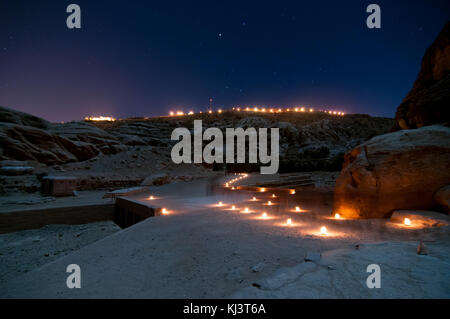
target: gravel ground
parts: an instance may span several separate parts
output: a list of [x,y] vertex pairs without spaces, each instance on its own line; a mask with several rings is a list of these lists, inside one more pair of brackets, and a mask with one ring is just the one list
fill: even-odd
[[120,230],[118,226],[111,221],[107,221],[80,225],[48,225],[39,229],[29,230],[5,234],[0,234],[0,284],[23,274],[68,254]]

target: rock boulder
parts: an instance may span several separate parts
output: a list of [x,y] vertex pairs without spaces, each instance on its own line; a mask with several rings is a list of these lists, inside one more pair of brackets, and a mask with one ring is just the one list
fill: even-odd
[[389,216],[394,210],[405,209],[434,209],[441,206],[441,210],[445,210],[434,196],[437,190],[450,183],[450,128],[443,126],[434,125],[412,130],[404,130],[375,137],[354,149],[345,155],[343,167],[335,187],[333,212],[349,218],[380,218]]

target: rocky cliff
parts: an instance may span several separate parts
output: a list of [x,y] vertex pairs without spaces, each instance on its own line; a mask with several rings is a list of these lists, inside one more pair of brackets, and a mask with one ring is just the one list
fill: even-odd
[[100,122],[73,122],[61,124],[54,124],[10,109],[0,108],[0,160],[30,160],[49,165],[55,165],[74,162],[83,162],[99,156],[106,156],[133,149],[133,147],[154,147],[163,149],[167,153],[175,142],[170,140],[172,130],[178,127],[186,127],[192,130],[194,118],[203,120],[203,129],[214,126],[220,128],[225,132],[225,127],[269,127],[280,127],[280,157],[282,168],[288,171],[330,168],[338,170],[343,154],[350,149],[372,137],[387,132],[393,123],[393,119],[371,117],[366,115],[347,115],[343,117],[332,116],[324,113],[308,114],[272,114],[256,115],[226,111],[221,114],[202,114],[180,117],[134,118],[117,121],[112,123]]
[[450,23],[449,21],[434,42],[427,50],[422,60],[421,69],[412,89],[399,106],[396,113],[396,129],[411,129],[433,124],[450,122]]

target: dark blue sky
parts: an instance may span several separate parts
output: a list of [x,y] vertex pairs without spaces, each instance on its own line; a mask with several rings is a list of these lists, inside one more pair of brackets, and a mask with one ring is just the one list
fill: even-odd
[[[263,105],[268,106],[303,105],[315,107],[330,106],[344,111],[394,117],[395,109],[410,89],[420,69],[420,62],[427,47],[431,44],[450,16],[450,1],[358,1],[354,0],[332,1],[204,1],[102,1],[98,0],[38,1],[1,0],[0,5],[0,105],[28,112],[53,121],[63,121],[79,119],[92,114],[112,115],[118,117],[164,115],[174,109],[195,110],[206,109],[212,96],[216,106],[227,108],[236,105]],[[71,3],[80,4],[82,12],[82,30],[69,30],[66,26],[66,6]],[[382,8],[382,28],[378,30],[366,28],[366,6],[377,2]]]

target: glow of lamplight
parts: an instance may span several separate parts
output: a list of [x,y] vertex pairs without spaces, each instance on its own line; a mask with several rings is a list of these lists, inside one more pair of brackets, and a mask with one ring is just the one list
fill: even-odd
[[296,191],[295,190],[291,190],[290,193],[292,195],[296,194]]
[[296,212],[300,212],[300,207],[298,206],[296,206],[295,209]]
[[256,197],[254,197],[253,196],[252,201],[256,201]]
[[411,226],[411,220],[408,218],[404,218],[404,224],[407,226]]
[[268,200],[267,205],[271,206],[269,205],[272,205],[272,203],[273,202],[269,201]]
[[226,184],[225,182],[225,186],[228,187],[229,185],[228,181]]
[[323,235],[327,235],[327,228],[324,226],[323,225],[320,229],[320,234]]
[[265,219],[267,218],[267,213],[263,212],[262,214],[262,218]]
[[277,196],[274,194],[272,194],[272,198],[275,198]]
[[265,192],[266,190],[266,188],[260,188],[260,192]]
[[236,209],[236,206],[234,205],[232,205],[231,209],[234,210]]
[[335,215],[335,219],[340,219],[340,217],[341,219],[340,214],[336,213]]
[[247,206],[244,210],[245,213],[248,213],[249,211],[248,207]]
[[174,112],[172,111],[168,114],[171,116],[175,115],[174,114]]
[[219,207],[222,207],[223,205],[224,204],[220,201],[218,204]]
[[85,120],[88,121],[116,121],[116,119],[112,117],[106,116],[107,117],[103,116],[95,116],[91,117],[85,117]]
[[193,111],[189,111],[188,115],[193,115],[195,113]]
[[152,200],[154,200],[154,198],[155,197],[151,196],[147,199]]
[[292,219],[290,218],[288,218],[286,224],[288,225],[292,225]]
[[219,114],[223,112],[222,111],[220,108],[218,111]]
[[235,187],[232,187],[232,190],[235,190]]
[[164,215],[168,213],[166,208],[162,208],[162,214],[164,214]]

